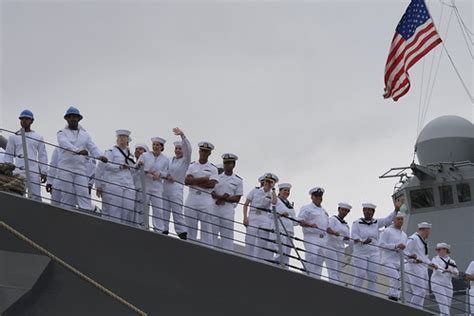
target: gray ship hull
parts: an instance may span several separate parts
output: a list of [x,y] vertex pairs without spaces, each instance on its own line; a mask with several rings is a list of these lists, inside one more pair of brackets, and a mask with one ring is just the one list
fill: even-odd
[[[384,315],[429,315],[430,313],[361,292],[308,277],[302,274],[284,270],[270,265],[252,261],[238,255],[226,253],[174,238],[137,229],[102,219],[92,215],[66,210],[5,193],[0,193],[0,219],[84,273],[151,315],[342,315],[347,314]],[[0,266],[0,314],[5,315],[134,315],[132,311],[47,257],[39,256],[37,251],[5,230],[0,228],[0,262],[9,262]]]

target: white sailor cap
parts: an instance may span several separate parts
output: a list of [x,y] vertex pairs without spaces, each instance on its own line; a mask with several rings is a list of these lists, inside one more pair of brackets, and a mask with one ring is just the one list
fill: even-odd
[[442,242],[437,244],[435,249],[437,250],[440,249],[445,249],[450,250],[451,246],[449,244]]
[[258,180],[259,182],[263,182],[265,179],[265,175],[263,175],[259,177]]
[[126,136],[130,139],[128,140],[131,141],[131,136],[130,138],[131,131],[123,129],[118,129],[120,130],[116,130],[116,134],[117,138],[119,136]]
[[265,173],[263,177],[264,177],[264,180],[270,180],[275,182],[276,184],[279,180],[278,178],[275,174],[271,173]]
[[432,224],[427,222],[422,222],[418,224],[418,229],[422,229],[426,228],[430,229],[432,228]]
[[343,202],[339,203],[338,202],[338,207],[341,208],[351,210],[352,208],[352,206],[350,204]]
[[177,146],[182,146],[182,141],[176,141],[174,143],[173,141],[173,145],[176,147]]
[[228,161],[236,162],[234,161],[238,160],[238,156],[234,154],[230,153],[226,153],[221,156],[224,162],[230,162]]
[[147,153],[149,150],[148,146],[145,144],[143,144],[139,143],[141,144],[136,144],[135,147],[135,149],[139,148],[143,148]]
[[291,189],[292,187],[293,186],[289,183],[282,183],[278,185],[278,187],[280,190],[283,189]]
[[166,140],[160,137],[155,137],[151,138],[151,141],[154,142],[152,143],[157,142],[163,145],[166,143]]
[[377,206],[375,204],[371,203],[363,203],[362,206],[364,208],[372,209],[375,210]]
[[310,195],[322,196],[324,194],[325,190],[323,188],[319,187],[315,187],[309,190],[309,192]]
[[395,216],[395,218],[405,218],[405,215],[401,212],[397,212]]
[[207,150],[211,151],[214,150],[215,147],[214,146],[212,143],[205,141],[203,141],[198,144],[198,147],[203,150]]

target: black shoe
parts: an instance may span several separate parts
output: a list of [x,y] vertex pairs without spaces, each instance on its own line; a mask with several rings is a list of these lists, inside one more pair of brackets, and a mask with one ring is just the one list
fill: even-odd
[[187,240],[187,232],[183,232],[183,233],[178,234],[178,237],[183,240]]
[[163,231],[162,234],[167,235],[169,234],[169,231]]
[[393,296],[389,296],[388,299],[394,301],[399,301],[399,299],[398,298]]

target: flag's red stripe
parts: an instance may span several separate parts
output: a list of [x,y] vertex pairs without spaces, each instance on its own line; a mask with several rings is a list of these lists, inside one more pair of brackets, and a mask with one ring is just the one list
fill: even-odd
[[[418,31],[414,38],[412,38],[412,40],[396,58],[392,65],[386,71],[385,78],[385,82],[387,83],[391,74],[405,56],[406,51],[416,44],[419,38],[427,32],[433,27],[434,27],[432,22],[426,26],[422,29]],[[389,62],[387,62],[388,66]]]
[[[439,38],[431,44],[410,62],[407,67],[407,71],[418,61],[427,54],[434,48],[442,42],[441,38]],[[435,33],[437,32],[435,31],[434,31]]]
[[[404,63],[413,55],[419,52],[419,51],[426,43],[428,41],[433,37],[437,35],[437,33],[435,29],[432,33],[431,33],[418,44],[415,49],[414,49],[404,58],[403,63]],[[412,60],[409,65],[404,64],[403,66],[395,76],[393,80],[391,82],[396,83],[403,73],[406,73],[413,64],[413,60]],[[430,51],[428,50],[427,52],[426,49],[422,52],[426,51],[425,55]],[[428,48],[432,46],[431,44]]]

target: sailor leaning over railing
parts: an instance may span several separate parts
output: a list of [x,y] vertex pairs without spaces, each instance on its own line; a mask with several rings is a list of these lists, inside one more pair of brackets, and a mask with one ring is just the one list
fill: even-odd
[[310,189],[309,193],[312,203],[302,206],[297,217],[303,229],[304,239],[304,246],[306,250],[306,256],[305,258],[308,263],[308,269],[311,275],[316,278],[321,278],[321,274],[326,255],[327,228],[328,228],[329,217],[327,212],[321,205],[323,200],[324,188],[317,187]]
[[272,215],[267,211],[271,209],[271,205],[276,205],[277,201],[277,197],[274,186],[279,180],[275,174],[271,173],[266,173],[264,176],[264,183],[263,187],[252,189],[247,196],[243,208],[243,223],[246,227],[246,235],[245,240],[246,248],[246,254],[254,258],[266,260],[273,260],[273,254],[270,250],[274,247],[270,242],[270,231],[272,227]]
[[81,209],[92,210],[90,195],[88,191],[89,184],[88,171],[88,162],[86,158],[89,156],[100,160],[104,163],[107,163],[107,159],[93,142],[90,136],[86,131],[79,123],[83,118],[78,109],[71,106],[65,113],[64,118],[67,122],[67,126],[57,133],[57,140],[60,148],[57,175],[62,192],[61,197],[61,203],[66,209],[77,204]]
[[328,274],[330,282],[341,283],[341,272],[343,268],[343,263],[345,260],[344,252],[346,247],[351,244],[350,237],[350,228],[348,224],[344,219],[353,207],[349,204],[344,202],[338,203],[338,214],[330,217],[329,216],[327,233],[328,232],[326,255],[326,262],[328,270]]
[[[419,308],[423,308],[425,298],[428,288],[428,268],[425,264],[430,262],[428,255],[428,246],[427,242],[430,234],[432,225],[426,222],[418,223],[418,230],[408,238],[407,246],[404,253],[410,257],[405,264],[406,279],[407,287],[407,302]],[[436,268],[435,264],[430,267]]]
[[430,262],[439,268],[434,270],[431,276],[431,287],[439,306],[440,313],[443,315],[449,315],[453,294],[452,276],[457,276],[459,272],[455,261],[449,256],[450,252],[450,245],[444,243],[437,243],[436,250],[437,254]]
[[398,212],[393,220],[393,224],[385,229],[380,235],[379,245],[383,248],[381,251],[381,262],[384,267],[384,271],[387,276],[389,276],[389,286],[387,295],[389,299],[396,301],[400,300],[400,268],[401,260],[399,251],[403,251],[406,247],[408,238],[405,232],[402,231],[402,227],[404,222],[404,213]]
[[169,231],[170,214],[173,213],[173,219],[175,231],[181,239],[187,239],[187,229],[185,223],[183,205],[183,199],[184,189],[183,184],[185,180],[185,175],[191,161],[192,148],[188,139],[182,130],[176,127],[172,130],[175,135],[180,136],[181,140],[173,142],[174,148],[174,156],[169,161],[169,176],[164,180],[163,207],[163,233],[168,235]]
[[[24,129],[26,138],[26,147],[28,159],[30,185],[30,189],[32,194],[32,198],[41,202],[41,183],[45,183],[47,179],[48,164],[48,158],[43,138],[41,135],[31,129],[31,126],[34,121],[34,116],[32,112],[28,110],[25,110],[20,113],[19,117],[21,128]],[[11,163],[16,165],[15,173],[25,176],[25,155],[21,132],[19,131],[9,137],[5,152],[4,161],[6,163]]]
[[190,164],[188,170],[186,171],[185,184],[190,186],[188,197],[187,197],[184,211],[186,224],[188,227],[188,237],[192,240],[197,240],[198,222],[200,222],[201,240],[204,244],[212,245],[212,230],[211,217],[213,206],[213,201],[211,193],[218,181],[218,172],[216,167],[208,161],[209,157],[214,149],[214,145],[208,141],[203,141],[198,144],[199,150],[199,160]]
[[358,289],[361,289],[365,280],[367,280],[369,293],[376,291],[376,285],[378,269],[379,268],[378,264],[380,257],[379,247],[373,247],[378,244],[379,234],[379,229],[390,225],[401,206],[401,201],[395,201],[395,210],[386,217],[377,219],[373,218],[376,209],[376,205],[369,203],[362,204],[364,217],[360,218],[353,222],[351,229],[351,236],[354,241],[354,249],[353,253],[354,257],[355,275],[353,282],[353,286]]
[[135,193],[135,188],[131,169],[134,168],[136,163],[133,156],[130,151],[128,145],[131,140],[130,136],[131,132],[124,129],[116,130],[116,145],[105,152],[105,156],[110,163],[104,163],[100,162],[95,173],[96,183],[96,191],[97,197],[102,198],[102,214],[109,218],[127,223],[132,223],[134,219],[134,212],[129,211],[134,209]]
[[[294,203],[289,201],[289,197],[291,192],[292,185],[289,183],[280,183],[278,186],[279,191],[278,194],[278,199],[275,208],[276,213],[280,215],[280,220],[278,220],[279,229],[282,247],[282,263],[284,268],[288,268],[291,250],[292,248],[292,239],[294,235],[294,226],[299,225],[293,220],[289,220],[296,218]],[[280,255],[277,251],[274,258],[274,262],[280,262]],[[272,237],[272,241],[277,239]]]
[[221,240],[221,247],[227,250],[233,250],[235,206],[239,202],[243,193],[243,182],[241,177],[234,173],[234,169],[239,156],[231,153],[226,153],[222,155],[224,171],[218,175],[218,182],[215,186],[212,192],[212,196],[214,200],[212,212],[213,213],[212,220],[213,245],[218,247],[218,237],[220,234]]
[[169,159],[163,154],[164,146],[166,140],[160,137],[151,137],[152,147],[152,151],[145,152],[140,157],[137,164],[138,166],[142,166],[146,176],[145,179],[146,192],[144,200],[144,218],[139,221],[147,224],[149,220],[149,206],[151,203],[153,217],[152,220],[153,226],[156,231],[162,232],[164,227],[163,222],[162,210],[163,208],[163,180],[169,175]]

